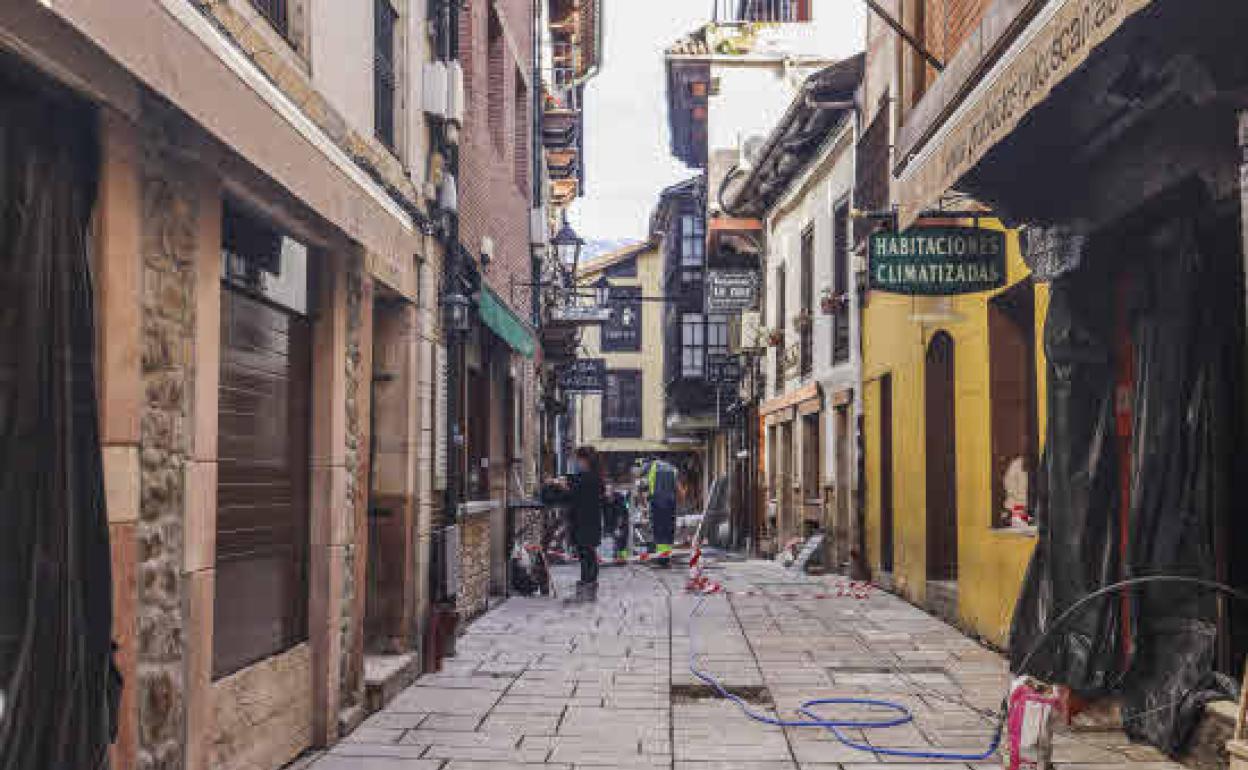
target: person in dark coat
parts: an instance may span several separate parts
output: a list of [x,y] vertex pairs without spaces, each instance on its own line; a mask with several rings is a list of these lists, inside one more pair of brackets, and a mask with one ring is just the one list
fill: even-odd
[[542,498],[545,504],[567,506],[571,538],[580,560],[580,578],[573,601],[596,601],[598,570],[597,550],[602,538],[605,495],[605,487],[600,456],[592,447],[582,446],[575,451],[576,472],[566,480],[553,481],[543,487]]

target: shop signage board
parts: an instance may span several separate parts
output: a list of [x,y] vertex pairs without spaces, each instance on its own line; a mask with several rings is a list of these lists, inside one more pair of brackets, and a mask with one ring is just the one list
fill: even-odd
[[1049,2],[1021,32],[979,84],[923,145],[908,149],[907,155],[913,157],[897,179],[901,226],[912,224],[921,212],[951,188],[997,144],[1011,133],[1025,116],[1048,98],[1051,92],[1085,63],[1092,51],[1119,29],[1130,17],[1149,6],[1153,0],[1056,0]]
[[753,308],[757,303],[759,284],[759,277],[757,271],[745,270],[709,270],[707,274],[705,290],[705,308],[707,313],[739,313]]
[[566,305],[554,307],[551,311],[551,319],[558,322],[581,324],[596,324],[609,322],[612,314],[610,308],[592,305]]
[[558,373],[559,386],[567,393],[602,393],[606,387],[606,359],[598,358],[592,359],[579,359],[559,368]]
[[964,227],[941,227],[937,228],[918,228],[897,233],[877,233],[870,238],[869,286],[872,290],[906,295],[943,296],[983,292],[1004,286],[1006,281],[1006,237],[1003,231]]
[[603,326],[601,336],[601,347],[604,352],[640,352],[642,341],[642,291],[640,287],[611,287],[609,296],[610,317]]

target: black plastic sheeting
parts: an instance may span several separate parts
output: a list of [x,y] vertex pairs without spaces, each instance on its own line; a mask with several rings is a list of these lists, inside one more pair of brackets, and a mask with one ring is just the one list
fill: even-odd
[[[1214,227],[1197,225],[1194,219],[1170,219],[1169,224],[1133,230],[1135,238],[1114,235],[1090,244],[1091,260],[1053,283],[1044,340],[1048,363],[1048,416],[1046,450],[1037,478],[1038,543],[1015,613],[1011,635],[1014,668],[1060,612],[1095,590],[1121,579],[1151,575],[1180,575],[1227,581],[1223,549],[1235,488],[1243,486],[1239,453],[1242,305],[1237,251]],[[1100,601],[1046,641],[1025,672],[1070,687],[1082,697],[1119,696],[1127,734],[1177,755],[1188,740],[1206,702],[1234,695],[1235,682],[1214,673],[1218,643],[1218,617],[1228,609],[1211,593],[1172,584],[1138,589]],[[1126,405],[1115,396],[1124,359],[1134,374]],[[1130,494],[1125,528],[1120,518],[1124,483]],[[1126,434],[1130,453],[1121,452],[1119,433]],[[1121,475],[1120,458],[1130,457],[1126,476]]]
[[7,700],[0,726],[0,770],[91,770],[107,766],[107,748],[116,732],[115,718],[120,682],[112,662],[110,553],[100,457],[94,365],[94,331],[88,237],[96,180],[94,113],[87,107],[43,93],[39,87],[0,77],[0,326],[0,516],[0,685]]

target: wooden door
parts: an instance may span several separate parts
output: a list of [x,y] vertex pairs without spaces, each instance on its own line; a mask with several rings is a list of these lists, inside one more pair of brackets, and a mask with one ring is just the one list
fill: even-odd
[[223,676],[286,649],[307,638],[309,481],[310,331],[308,319],[227,287],[222,291],[215,624],[214,637],[214,676]]
[[885,374],[880,381],[880,431],[879,435],[880,475],[880,569],[891,574],[894,568],[894,546],[893,443],[893,386],[891,374]]
[[925,378],[926,452],[927,576],[930,581],[956,581],[958,552],[957,532],[955,404],[954,399],[954,342],[946,332],[936,334],[929,345],[926,357]]

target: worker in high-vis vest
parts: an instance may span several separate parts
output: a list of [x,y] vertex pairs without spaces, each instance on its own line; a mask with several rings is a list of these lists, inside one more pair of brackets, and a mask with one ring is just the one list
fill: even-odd
[[661,567],[670,567],[672,547],[674,537],[678,474],[676,468],[664,460],[658,459],[651,462],[646,474],[646,488],[650,511],[651,524],[656,548],[653,563]]

